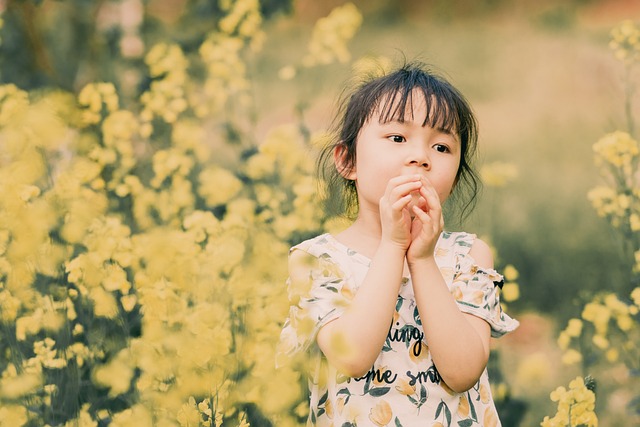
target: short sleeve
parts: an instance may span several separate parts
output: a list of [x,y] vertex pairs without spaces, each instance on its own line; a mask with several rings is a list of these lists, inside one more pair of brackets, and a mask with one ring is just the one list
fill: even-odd
[[312,254],[304,250],[293,247],[289,254],[289,276],[287,280],[288,297],[290,306],[289,315],[284,324],[278,345],[276,362],[278,366],[284,364],[288,358],[305,351],[313,344],[320,328],[341,315],[349,304],[353,294],[345,284],[347,277],[345,273],[328,253]]
[[500,303],[500,290],[504,281],[503,276],[493,269],[483,269],[478,267],[472,257],[466,253],[460,253],[457,257],[454,275],[451,287],[451,291],[461,311],[478,317],[488,322],[491,327],[491,336],[496,338],[514,330],[518,327],[519,323],[504,312]]

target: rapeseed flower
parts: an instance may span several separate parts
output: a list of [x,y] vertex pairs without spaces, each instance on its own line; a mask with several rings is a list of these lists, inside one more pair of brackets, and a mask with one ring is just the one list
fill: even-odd
[[351,56],[347,47],[347,43],[352,39],[362,23],[362,15],[356,6],[352,3],[347,3],[333,9],[327,16],[318,20],[315,25],[312,33],[312,37],[308,46],[308,53],[303,59],[303,65],[309,67],[317,65],[325,65],[330,64],[336,61],[343,63],[347,62]]
[[616,27],[612,29],[610,34],[611,38],[609,46],[614,52],[616,58],[628,64],[632,64],[640,59],[640,29],[634,21],[630,20],[624,20]]
[[550,395],[551,400],[558,403],[557,412],[553,417],[546,416],[540,425],[543,427],[575,427],[579,426],[594,427],[598,427],[598,419],[595,413],[595,393],[586,386],[583,378],[578,377],[570,382],[568,391],[565,387],[557,387]]

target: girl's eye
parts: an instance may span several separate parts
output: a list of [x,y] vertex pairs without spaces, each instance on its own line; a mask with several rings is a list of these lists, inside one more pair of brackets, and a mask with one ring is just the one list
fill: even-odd
[[436,144],[434,148],[436,149],[436,151],[443,153],[449,152],[449,150],[447,146],[440,144]]
[[406,140],[403,136],[399,135],[392,135],[388,138],[394,142],[399,143],[405,142]]

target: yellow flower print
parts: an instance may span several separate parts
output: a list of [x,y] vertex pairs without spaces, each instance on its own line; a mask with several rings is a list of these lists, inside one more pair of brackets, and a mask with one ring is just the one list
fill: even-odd
[[333,419],[334,413],[334,408],[332,403],[330,399],[328,399],[325,404],[325,412],[328,417],[328,418]]
[[480,384],[479,392],[482,403],[488,404],[491,398],[490,391],[489,387],[488,387],[484,384]]
[[457,286],[452,290],[452,294],[454,298],[456,301],[460,301],[463,299],[463,295],[462,291],[459,286]]
[[369,419],[376,425],[381,427],[387,425],[391,421],[392,415],[392,410],[390,405],[385,401],[381,399],[371,410],[369,415]]
[[470,412],[470,407],[469,402],[467,399],[466,394],[461,394],[457,411],[461,418],[467,418]]
[[496,427],[498,424],[498,418],[495,409],[490,406],[485,409],[483,421],[483,426],[486,427]]
[[398,383],[395,387],[396,390],[401,394],[407,396],[415,394],[416,390],[416,386],[414,385],[410,385],[410,381],[406,378],[399,378]]
[[429,347],[424,341],[420,341],[415,343],[415,345],[411,345],[408,350],[409,352],[410,359],[416,364],[427,359],[429,356]]
[[481,305],[483,300],[484,294],[482,291],[478,290],[478,291],[473,292],[472,303],[479,306],[480,305]]

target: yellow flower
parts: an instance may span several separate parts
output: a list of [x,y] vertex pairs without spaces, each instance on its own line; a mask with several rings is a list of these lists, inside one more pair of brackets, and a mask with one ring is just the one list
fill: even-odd
[[609,341],[604,336],[600,335],[594,335],[592,339],[593,344],[597,347],[601,349],[605,349],[609,347]]
[[520,294],[519,289],[519,285],[515,282],[506,282],[503,286],[501,293],[502,297],[506,302],[510,302],[515,301],[519,298]]
[[589,321],[593,323],[597,333],[601,335],[606,335],[611,314],[610,308],[595,302],[591,302],[586,304],[583,310],[582,314],[582,318]]
[[631,295],[630,293],[631,298],[636,306],[640,307],[640,287],[637,287],[632,290]]
[[0,427],[21,427],[27,424],[29,420],[26,406],[4,403],[0,409]]
[[570,337],[578,337],[581,335],[583,324],[582,320],[575,318],[571,318],[573,319],[570,319],[567,326],[565,330]]
[[293,66],[290,65],[283,67],[279,70],[278,75],[278,77],[282,80],[287,81],[293,79],[296,75],[297,71],[295,67]]
[[401,394],[406,396],[410,396],[416,393],[416,387],[414,383],[414,385],[410,385],[410,381],[406,378],[399,378],[398,383],[395,387],[396,390]]
[[517,270],[513,265],[510,264],[505,266],[503,270],[503,274],[505,278],[505,280],[509,281],[513,281],[517,280],[519,276],[519,272]]
[[111,360],[107,363],[94,368],[92,377],[95,384],[109,389],[109,396],[114,397],[126,393],[130,388],[134,372],[132,364],[131,355],[128,349],[123,349]]
[[616,27],[611,30],[611,39],[609,46],[614,52],[616,58],[624,62],[629,64],[639,60],[640,58],[640,28],[631,20],[624,20]]
[[198,427],[200,420],[200,412],[197,407],[195,399],[191,396],[188,401],[188,403],[183,404],[177,415],[177,419],[181,427]]
[[606,359],[611,363],[618,361],[619,357],[619,353],[618,349],[614,348],[610,348],[606,351],[605,355]]
[[571,341],[571,336],[567,333],[566,329],[559,334],[559,335],[557,339],[558,346],[559,346],[561,350],[567,350],[569,346]]
[[211,167],[202,171],[199,176],[199,183],[198,192],[205,200],[208,206],[212,207],[224,204],[228,202],[236,196],[242,188],[242,182],[231,172],[226,169],[218,167]]
[[360,26],[363,18],[357,7],[352,3],[346,3],[333,9],[328,16],[320,19],[315,24],[308,47],[309,52],[303,59],[303,64],[308,67],[318,65],[325,65],[336,61],[344,63],[350,59],[350,55],[346,45],[349,40],[353,37]]
[[111,423],[108,425],[111,427],[154,427],[159,424],[154,423],[154,421],[148,409],[143,404],[137,404],[132,407],[123,411],[117,413],[113,415]]
[[119,312],[117,303],[112,293],[108,292],[101,288],[96,287],[89,290],[89,296],[93,303],[94,314],[98,317],[115,318]]
[[563,354],[562,358],[562,362],[566,365],[572,365],[578,363],[583,360],[582,359],[582,354],[576,350],[574,349],[569,349]]
[[629,168],[634,160],[640,155],[640,144],[628,133],[620,131],[615,131],[604,136],[596,143],[594,144],[593,148],[596,158],[596,163],[607,163],[615,167],[624,168]]

